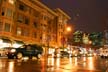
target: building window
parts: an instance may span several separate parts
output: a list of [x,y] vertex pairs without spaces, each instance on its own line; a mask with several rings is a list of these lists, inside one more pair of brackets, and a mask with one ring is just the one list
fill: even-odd
[[23,11],[27,11],[27,6],[22,4],[19,4],[19,10]]
[[17,29],[17,33],[16,31],[17,35],[21,35],[22,34],[22,30],[19,26]]
[[37,38],[37,33],[35,31],[33,34],[34,39],[35,38]]
[[61,25],[61,29],[63,29],[63,25]]
[[28,29],[24,29],[23,33],[21,34],[24,36],[29,36],[29,32]]
[[43,15],[42,18],[43,16],[43,20],[47,20],[49,18],[47,16]]
[[18,16],[17,21],[21,23],[24,21],[24,16],[20,14],[18,14]]
[[0,31],[2,31],[3,27],[3,23],[1,21],[0,23]]
[[5,14],[5,8],[3,6],[2,9],[1,15],[4,16]]
[[5,25],[4,29],[6,32],[10,32],[10,24],[9,23],[5,23]]
[[20,10],[24,11],[24,5],[20,4],[19,7]]
[[7,11],[6,16],[11,17],[12,17],[12,10],[11,9],[7,9]]
[[9,3],[14,4],[15,0],[9,0]]
[[27,24],[28,26],[29,22],[29,18],[25,17],[25,24]]
[[33,22],[34,27],[37,28],[38,24],[37,26],[37,22]]

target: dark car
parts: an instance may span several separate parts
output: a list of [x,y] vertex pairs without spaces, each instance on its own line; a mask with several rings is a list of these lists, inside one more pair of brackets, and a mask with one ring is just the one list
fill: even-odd
[[69,57],[69,53],[66,51],[60,51],[60,57]]
[[54,54],[54,58],[56,58],[61,57],[61,58],[65,57],[69,57],[69,53],[66,51],[61,51],[57,53],[55,51]]
[[23,57],[28,56],[30,58],[32,58],[34,56],[38,58],[40,58],[43,52],[43,48],[40,46],[33,44],[29,45],[24,45],[18,48],[9,48],[8,51],[7,55],[9,59],[11,59],[15,58],[19,59]]

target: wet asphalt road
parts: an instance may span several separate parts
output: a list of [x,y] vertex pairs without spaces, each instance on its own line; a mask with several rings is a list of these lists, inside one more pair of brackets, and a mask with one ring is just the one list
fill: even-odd
[[20,60],[14,59],[0,58],[0,72],[108,72],[106,71],[108,67],[108,59],[102,59],[99,57],[73,57],[71,58],[48,58],[34,59],[36,58],[32,59],[26,59]]

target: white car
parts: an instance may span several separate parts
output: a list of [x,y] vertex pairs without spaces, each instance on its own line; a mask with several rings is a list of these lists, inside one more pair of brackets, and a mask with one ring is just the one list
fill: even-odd
[[105,49],[101,51],[100,54],[101,58],[108,58],[108,49]]

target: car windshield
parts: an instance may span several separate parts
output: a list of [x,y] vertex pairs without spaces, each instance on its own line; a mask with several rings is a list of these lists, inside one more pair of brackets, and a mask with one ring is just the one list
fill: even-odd
[[67,53],[69,52],[63,51],[60,52],[63,53]]
[[43,51],[43,48],[40,46],[34,44],[30,44],[30,45],[23,45],[20,47],[18,48],[28,48],[28,46],[29,46],[33,49],[37,49],[38,50]]

